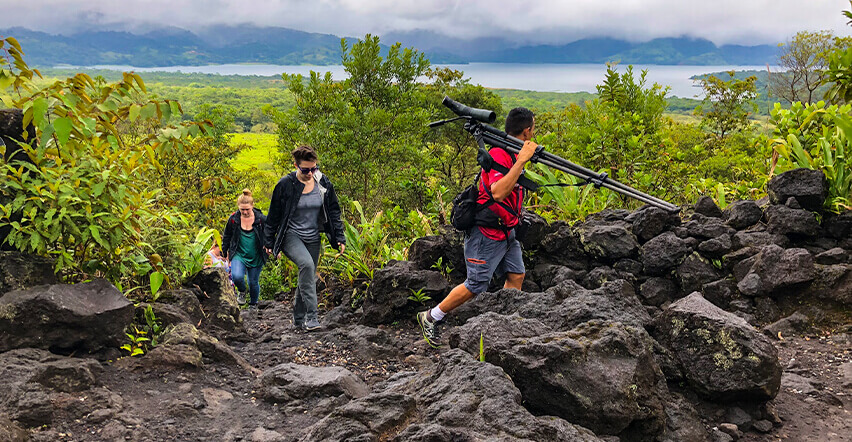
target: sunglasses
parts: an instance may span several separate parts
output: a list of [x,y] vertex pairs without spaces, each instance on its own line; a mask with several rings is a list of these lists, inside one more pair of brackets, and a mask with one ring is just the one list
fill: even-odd
[[310,168],[306,168],[298,167],[298,169],[304,174],[313,173],[317,171],[318,169],[319,168],[315,166]]

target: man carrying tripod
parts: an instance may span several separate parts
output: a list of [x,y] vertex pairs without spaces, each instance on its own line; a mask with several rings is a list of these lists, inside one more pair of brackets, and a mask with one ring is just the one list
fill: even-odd
[[503,148],[493,147],[489,152],[496,163],[509,170],[504,174],[493,168],[489,171],[480,171],[478,204],[488,206],[480,209],[475,226],[465,233],[464,252],[467,274],[465,282],[455,287],[441,303],[432,309],[418,313],[417,318],[425,340],[433,347],[438,347],[437,323],[448,313],[466,302],[474,296],[486,291],[494,273],[506,274],[505,288],[521,289],[525,274],[520,243],[516,238],[514,228],[520,221],[524,190],[518,183],[524,168],[536,152],[538,145],[531,141],[535,128],[534,114],[528,109],[520,107],[511,110],[506,118],[505,131],[525,143],[516,158]]

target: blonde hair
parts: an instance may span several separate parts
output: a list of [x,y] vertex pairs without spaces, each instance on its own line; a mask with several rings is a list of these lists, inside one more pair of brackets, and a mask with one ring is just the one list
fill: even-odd
[[253,205],[253,201],[252,192],[248,189],[243,189],[242,194],[238,197],[237,202],[237,204],[249,204]]

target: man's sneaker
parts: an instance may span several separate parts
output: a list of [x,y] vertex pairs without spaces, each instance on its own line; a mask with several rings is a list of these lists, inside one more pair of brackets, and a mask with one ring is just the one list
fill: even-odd
[[318,320],[319,319],[313,318],[312,319],[308,319],[304,325],[304,330],[309,331],[320,329],[322,326]]
[[293,329],[296,331],[301,331],[305,330],[305,323],[303,322],[294,322],[293,325]]
[[249,304],[247,310],[251,311],[252,312],[257,312],[258,310],[258,305],[256,304]]
[[438,330],[435,322],[430,320],[428,316],[428,311],[424,311],[417,314],[416,317],[417,321],[420,326],[424,340],[431,346],[434,348],[438,348],[441,346],[438,342]]
[[242,305],[245,304],[245,295],[241,292],[238,291],[236,297],[238,305]]

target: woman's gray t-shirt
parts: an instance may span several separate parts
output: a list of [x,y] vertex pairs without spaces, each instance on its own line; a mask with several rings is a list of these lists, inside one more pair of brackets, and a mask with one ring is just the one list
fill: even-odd
[[322,207],[322,196],[320,192],[318,184],[315,183],[314,188],[309,193],[301,194],[295,211],[291,217],[288,224],[288,230],[295,232],[303,241],[314,241],[319,240],[319,212]]

